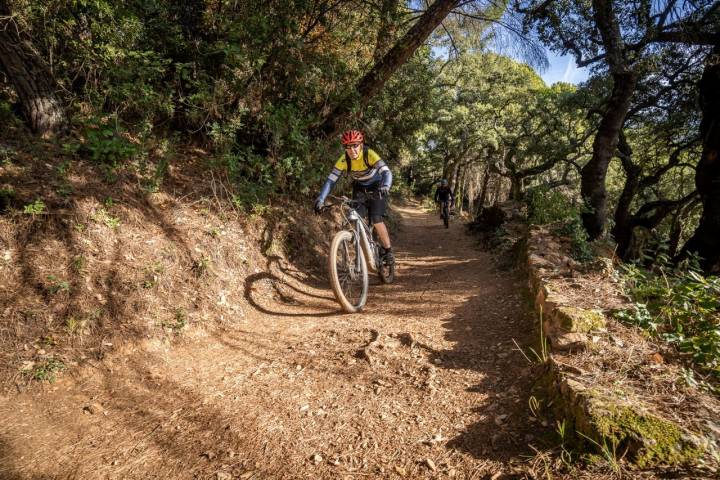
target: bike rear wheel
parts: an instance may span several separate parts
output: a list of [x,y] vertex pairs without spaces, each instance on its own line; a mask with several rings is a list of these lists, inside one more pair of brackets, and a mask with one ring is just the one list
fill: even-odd
[[449,228],[449,209],[447,205],[448,204],[444,204],[443,209],[443,221],[445,228]]
[[379,276],[382,282],[386,284],[392,283],[394,279],[395,273],[395,264],[393,263],[388,265],[384,260],[381,260],[381,265],[378,271]]
[[354,237],[354,233],[344,230],[336,234],[331,244],[329,259],[329,275],[332,288],[336,298],[345,312],[352,313],[360,311],[366,303],[369,283],[367,265],[364,255]]
[[388,284],[393,282],[395,274],[395,263],[390,264],[388,265],[384,260],[380,254],[381,247],[380,241],[377,234],[377,232],[374,228],[372,231],[373,240],[375,245],[375,253],[377,260],[377,264],[378,266],[377,271],[378,275],[383,283]]

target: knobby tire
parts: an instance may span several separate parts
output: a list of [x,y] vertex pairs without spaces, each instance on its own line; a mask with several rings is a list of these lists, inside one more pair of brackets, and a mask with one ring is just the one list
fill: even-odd
[[375,228],[372,231],[373,240],[375,244],[375,253],[378,258],[379,267],[377,271],[379,277],[382,283],[387,284],[392,283],[394,279],[395,273],[395,264],[387,265],[382,257],[380,257],[379,249],[381,244]]
[[[367,263],[362,250],[356,246],[353,233],[344,229],[336,234],[331,244],[329,259],[329,276],[331,285],[336,298],[344,311],[348,313],[355,313],[360,311],[366,303],[369,283]],[[348,299],[350,283],[358,282],[359,294]],[[351,270],[354,269],[355,255],[360,257],[360,272],[354,272],[356,278],[351,278]]]

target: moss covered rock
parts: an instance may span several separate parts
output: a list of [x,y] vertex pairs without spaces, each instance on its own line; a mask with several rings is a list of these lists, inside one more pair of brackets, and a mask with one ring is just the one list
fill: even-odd
[[626,459],[642,469],[660,466],[695,466],[703,463],[703,457],[708,450],[701,436],[696,435],[677,424],[649,411],[640,399],[630,399],[621,391],[606,391],[587,385],[578,377],[566,374],[550,366],[542,383],[549,391],[551,404],[557,417],[565,419],[568,425],[567,431],[574,435],[574,441],[581,450],[607,450],[602,454]]
[[696,437],[675,423],[641,409],[636,405],[631,406],[600,400],[596,398],[591,401],[591,414],[595,437],[599,444],[611,447],[619,456],[627,451],[627,455],[640,469],[663,465],[692,465],[702,458],[705,451]]
[[569,332],[588,333],[606,326],[606,321],[604,315],[597,311],[581,309],[581,308],[566,306],[559,306],[553,311],[555,325],[561,329]]

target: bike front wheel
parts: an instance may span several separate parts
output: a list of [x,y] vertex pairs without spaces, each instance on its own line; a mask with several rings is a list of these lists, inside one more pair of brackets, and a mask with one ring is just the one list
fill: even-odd
[[331,244],[329,259],[329,275],[332,288],[336,298],[345,312],[352,313],[360,311],[366,303],[369,282],[368,277],[367,263],[362,251],[352,232],[344,230],[336,234]]

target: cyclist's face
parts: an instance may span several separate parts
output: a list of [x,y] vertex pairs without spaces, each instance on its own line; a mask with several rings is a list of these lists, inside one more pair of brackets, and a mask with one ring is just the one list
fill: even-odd
[[345,149],[348,155],[351,159],[355,159],[359,157],[361,150],[362,152],[362,143],[358,143],[356,144],[349,144],[345,145]]

